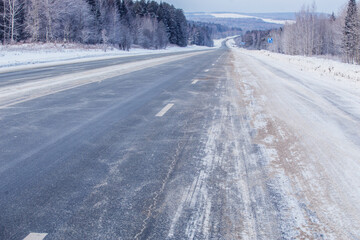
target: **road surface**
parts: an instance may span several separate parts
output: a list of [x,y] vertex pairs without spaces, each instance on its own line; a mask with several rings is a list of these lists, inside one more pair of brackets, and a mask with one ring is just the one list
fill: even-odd
[[[27,70],[0,74],[0,201],[0,239],[155,239],[360,239],[359,200],[360,112],[350,107],[359,104],[359,97],[331,97],[337,90],[324,87],[309,87],[308,79],[301,79],[252,57],[223,46],[219,49],[194,53],[136,57]],[[336,134],[327,131],[317,132],[319,123],[309,124],[317,118],[329,123]],[[333,136],[342,136],[336,141],[344,146],[330,146]],[[308,147],[312,132],[319,137]],[[329,109],[329,105],[341,110]],[[31,91],[25,91],[31,85]]]

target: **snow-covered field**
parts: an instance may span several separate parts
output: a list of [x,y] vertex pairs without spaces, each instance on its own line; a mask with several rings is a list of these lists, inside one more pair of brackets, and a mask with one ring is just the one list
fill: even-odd
[[[67,63],[71,63],[79,61],[85,61],[105,59],[110,58],[132,56],[137,55],[156,54],[178,52],[184,52],[196,50],[209,50],[209,47],[194,46],[190,46],[183,48],[175,46],[170,46],[166,49],[158,50],[150,50],[138,48],[134,48],[127,52],[115,48],[107,47],[105,52],[104,47],[100,45],[96,46],[91,46],[72,44],[63,45],[61,44],[21,44],[17,45],[11,45],[4,46],[0,45],[0,68],[10,67],[22,65],[30,65],[46,63],[60,63],[66,61]],[[215,45],[219,47],[219,44]]]
[[210,15],[216,18],[247,18],[258,19],[268,23],[280,24],[281,25],[290,24],[296,22],[292,20],[277,20],[268,18],[264,18],[247,15],[235,13],[212,13]]

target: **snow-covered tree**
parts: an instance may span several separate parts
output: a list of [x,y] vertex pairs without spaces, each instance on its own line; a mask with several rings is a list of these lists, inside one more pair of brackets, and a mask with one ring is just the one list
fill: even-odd
[[359,42],[360,38],[359,33],[359,26],[360,28],[359,17],[356,2],[355,0],[349,0],[346,17],[345,18],[345,23],[343,31],[343,38],[342,47],[344,52],[345,60],[346,62],[351,63],[356,63],[354,62],[360,63],[360,58],[359,53],[360,49]]
[[40,36],[41,24],[42,20],[41,19],[41,11],[43,10],[43,6],[41,1],[37,0],[28,0],[27,4],[26,5],[26,16],[27,16],[25,24],[26,24],[25,30],[27,31],[30,37],[30,40],[36,42],[40,40]]
[[87,43],[93,36],[93,30],[92,26],[94,23],[94,19],[91,13],[90,7],[86,4],[84,0],[63,0],[58,2],[58,6],[61,10],[58,12],[55,25],[55,29],[54,33],[56,39],[61,40],[65,42],[72,42]]
[[7,27],[6,14],[6,1],[2,0],[0,0],[0,32],[0,36],[1,40],[3,43],[4,45],[6,42],[6,31]]
[[64,0],[60,1],[54,0],[28,0],[26,7],[26,31],[30,37],[30,40],[35,42],[39,41],[48,42],[52,41],[69,42],[78,42],[85,43],[91,38],[93,29],[94,19],[91,13],[90,8],[84,0]]
[[138,30],[137,36],[138,35],[137,42],[139,45],[145,48],[157,49],[161,48],[165,48],[168,42],[168,38],[166,33],[166,29],[163,23],[162,22],[158,22],[155,18],[151,18],[150,16],[145,16],[141,18],[136,19],[138,20],[137,28]]
[[74,42],[94,44],[110,44],[128,51],[132,44],[139,44],[148,48],[162,48],[166,47],[168,43],[176,44],[180,46],[186,46],[188,42],[188,29],[187,21],[183,12],[181,9],[177,9],[172,5],[162,2],[143,0],[136,1],[132,0],[0,0],[0,37],[3,42],[29,41],[34,42]]
[[315,5],[311,6],[304,6],[300,12],[296,16],[296,22],[291,24],[287,24],[279,30],[278,29],[271,31],[269,37],[274,38],[274,43],[267,45],[268,49],[270,50],[293,55],[304,55],[308,56],[315,55],[338,55],[340,54],[342,34],[342,27],[344,21],[341,13],[338,18],[334,14],[330,15],[317,13]]
[[202,46],[207,46],[212,47],[214,44],[212,37],[213,32],[212,31],[211,24],[198,22],[189,22],[188,27],[188,39],[190,44],[192,44]]
[[3,43],[9,42],[12,43],[18,40],[20,37],[22,30],[23,23],[24,17],[23,13],[24,5],[24,1],[22,0],[0,0],[1,19],[0,28],[2,33]]

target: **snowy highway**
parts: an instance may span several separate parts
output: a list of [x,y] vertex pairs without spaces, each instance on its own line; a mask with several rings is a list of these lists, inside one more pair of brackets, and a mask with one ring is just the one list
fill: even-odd
[[334,239],[360,239],[360,111],[360,91],[337,82],[327,81],[326,77],[297,69],[287,62],[273,62],[269,57],[224,46],[216,50],[136,57],[25,70],[0,74],[0,239],[56,239]]

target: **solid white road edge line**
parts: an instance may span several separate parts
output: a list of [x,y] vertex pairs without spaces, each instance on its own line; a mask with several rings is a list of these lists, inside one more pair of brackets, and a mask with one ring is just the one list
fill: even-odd
[[24,240],[42,240],[49,234],[45,233],[30,233],[29,235],[24,238]]
[[192,85],[194,85],[200,80],[194,80],[192,83]]
[[161,117],[165,115],[174,105],[175,104],[170,103],[172,104],[167,104],[157,115],[156,113],[156,117]]

